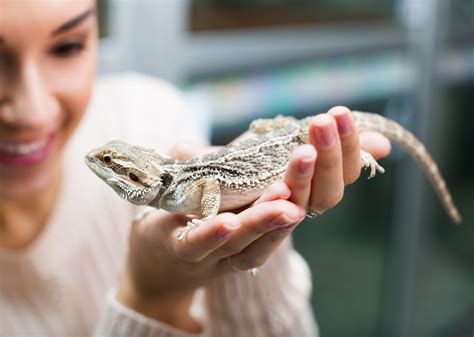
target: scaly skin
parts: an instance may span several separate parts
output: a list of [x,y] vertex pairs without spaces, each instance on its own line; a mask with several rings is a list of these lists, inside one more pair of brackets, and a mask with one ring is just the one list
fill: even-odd
[[[188,160],[174,160],[160,155],[154,150],[128,144],[122,141],[113,141],[88,153],[84,159],[91,170],[118,193],[121,197],[135,204],[161,208],[174,213],[193,214],[206,218],[212,217],[220,211],[235,209],[249,204],[258,198],[269,185],[282,179],[291,153],[294,148],[306,142],[310,118],[299,120],[289,117],[279,116],[273,119],[262,119],[252,122],[250,127],[251,137],[228,145],[217,151]],[[355,122],[360,131],[376,131],[398,144],[418,163],[438,194],[450,218],[456,223],[461,222],[461,218],[436,164],[424,146],[414,135],[394,121],[375,114],[359,112],[353,112]],[[383,169],[368,152],[361,151],[362,168],[371,168],[370,179],[377,171],[384,173]],[[199,225],[202,221],[195,219],[189,223],[190,228]]]

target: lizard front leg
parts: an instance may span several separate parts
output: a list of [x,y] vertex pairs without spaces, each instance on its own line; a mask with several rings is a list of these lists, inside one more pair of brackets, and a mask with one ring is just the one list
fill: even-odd
[[213,179],[202,179],[199,183],[202,187],[201,206],[200,204],[202,219],[192,219],[192,221],[188,221],[187,225],[179,231],[177,236],[178,240],[183,240],[190,231],[195,228],[203,224],[205,220],[209,219],[217,215],[220,207],[221,195],[220,185],[218,180]]

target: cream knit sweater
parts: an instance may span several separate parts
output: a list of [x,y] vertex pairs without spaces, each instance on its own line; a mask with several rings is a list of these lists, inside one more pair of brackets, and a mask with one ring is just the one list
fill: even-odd
[[287,337],[318,336],[308,300],[311,288],[308,267],[287,241],[262,268],[256,278],[243,273],[226,275],[196,293],[191,312],[203,324],[204,332],[198,335],[184,333],[158,321],[150,319],[123,306],[116,301],[114,289],[126,255],[128,233],[133,211],[130,205],[116,196],[114,192],[90,172],[83,163],[83,155],[90,149],[115,138],[155,148],[165,153],[177,141],[203,139],[180,94],[166,83],[137,74],[125,74],[105,77],[98,81],[85,118],[66,149],[64,160],[65,175],[59,200],[46,228],[30,246],[21,251],[0,250],[0,337],[120,337],[146,336],[151,337],[183,337],[187,336],[244,337],[276,336]]

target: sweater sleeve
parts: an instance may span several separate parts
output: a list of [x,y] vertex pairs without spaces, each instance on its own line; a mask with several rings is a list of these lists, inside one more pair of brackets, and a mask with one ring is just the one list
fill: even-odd
[[287,239],[260,269],[256,277],[244,272],[229,274],[215,281],[206,288],[207,316],[212,317],[211,336],[237,337],[242,336],[265,337],[319,337],[318,329],[315,322],[309,301],[311,290],[310,271],[305,261],[292,247],[291,239]]
[[130,336],[165,337],[240,337],[244,336],[261,337],[315,337],[319,336],[309,302],[311,287],[309,270],[305,262],[291,247],[291,242],[287,239],[255,276],[244,273],[232,273],[215,280],[204,289],[204,305],[206,310],[205,319],[200,321],[205,330],[199,334],[192,334],[184,332],[168,325],[140,314],[120,304],[115,298],[115,290],[111,289],[108,293],[106,307],[95,333],[94,337],[126,337]]
[[116,300],[116,289],[110,289],[107,295],[107,302],[100,321],[95,330],[94,337],[170,337],[205,337],[209,336],[208,331],[205,330],[201,333],[197,334],[184,332],[169,325],[145,316],[123,305]]

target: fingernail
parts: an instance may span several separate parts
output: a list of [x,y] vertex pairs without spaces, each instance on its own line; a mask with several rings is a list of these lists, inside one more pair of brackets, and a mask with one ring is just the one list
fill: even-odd
[[339,115],[336,118],[337,125],[338,129],[338,131],[342,136],[346,136],[350,134],[352,130],[350,119],[348,114],[346,113]]
[[299,216],[300,222],[304,220],[306,216],[306,210],[300,207],[299,212]]
[[312,174],[314,166],[314,158],[305,158],[303,159],[302,159],[299,165],[299,173],[304,176],[308,176]]
[[280,214],[272,218],[268,223],[269,227],[274,228],[287,226],[291,224],[292,222],[286,215]]
[[331,124],[331,120],[332,118],[326,115],[317,116],[318,120],[318,124],[314,130],[314,134],[316,141],[320,146],[324,148],[328,148],[334,145],[336,140],[336,136],[335,131]]

